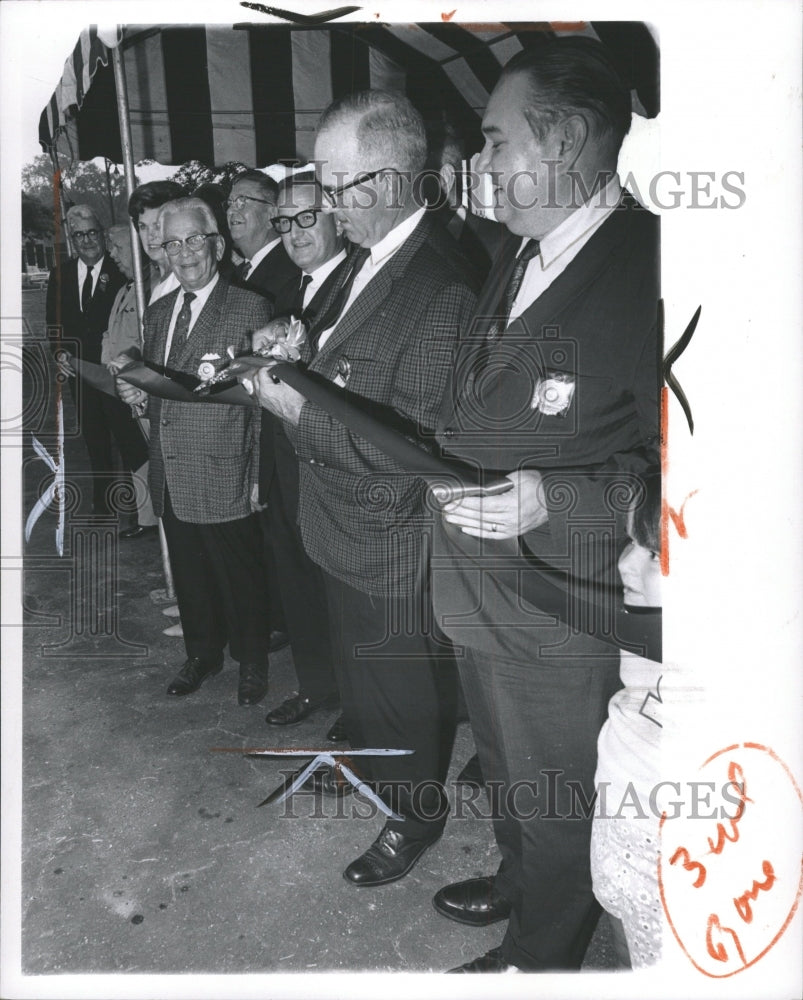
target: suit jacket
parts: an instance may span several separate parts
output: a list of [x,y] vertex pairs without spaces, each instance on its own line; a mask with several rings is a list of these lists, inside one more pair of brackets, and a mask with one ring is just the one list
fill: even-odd
[[658,220],[627,195],[559,277],[491,345],[484,368],[478,370],[478,359],[488,348],[483,338],[511,271],[521,237],[511,237],[494,264],[479,303],[476,320],[463,337],[439,419],[438,437],[446,451],[484,469],[506,473],[519,468],[534,468],[543,472],[549,522],[522,537],[524,548],[590,582],[615,584],[618,543],[599,523],[615,517],[617,532],[622,528],[628,500],[620,488],[658,460],[658,401],[660,362],[657,326],[658,300]]
[[80,291],[78,285],[78,258],[66,259],[51,271],[48,283],[46,301],[46,320],[48,328],[48,338],[52,343],[56,343],[56,328],[61,327],[61,339],[76,341],[75,353],[78,358],[98,364],[101,359],[102,337],[107,328],[111,309],[119,289],[125,284],[126,280],[110,257],[106,254],[101,261],[101,270],[86,314],[82,313],[80,306]]
[[509,232],[506,227],[499,223],[469,212],[462,218],[448,206],[440,206],[429,210],[432,216],[457,242],[460,252],[464,257],[477,284],[478,292],[487,278],[491,263],[496,257]]
[[242,287],[258,293],[268,299],[272,305],[275,304],[278,293],[291,279],[300,277],[300,270],[287,253],[280,239],[244,282],[239,276],[234,282]]
[[[257,408],[219,404],[183,403],[151,397],[148,404],[151,430],[149,482],[155,513],[163,514],[165,485],[169,488],[172,505],[178,519],[193,523],[217,523],[245,517],[251,512],[250,493],[256,481],[259,416]],[[203,354],[216,353],[224,359],[228,345],[240,351],[250,348],[252,332],[270,320],[270,307],[259,295],[232,286],[222,275],[204,306],[173,369],[196,377]],[[144,357],[151,367],[164,373],[165,346],[173,309],[181,288],[151,304],[145,314]]]
[[[263,408],[261,415],[259,470],[259,503],[266,503],[274,475],[298,478],[297,463],[293,447],[288,441],[282,422]],[[340,279],[345,260],[332,271],[307,304],[304,311],[308,326],[313,323],[321,308]],[[276,296],[274,311],[275,316],[289,316],[300,282],[301,272],[298,268],[298,273],[290,278],[279,290]]]
[[[450,367],[458,329],[470,316],[476,300],[460,264],[454,240],[425,217],[395,254],[361,292],[318,353],[308,361],[310,371],[334,382],[339,367],[350,366],[347,387],[373,414],[384,419],[403,421],[422,434],[432,433]],[[331,574],[364,593],[380,596],[410,595],[422,570],[422,537],[426,523],[423,480],[402,470],[394,461],[310,402],[302,408],[299,424],[293,435],[300,463],[299,519],[305,546],[311,558]],[[323,314],[338,291],[336,286],[320,309]]]

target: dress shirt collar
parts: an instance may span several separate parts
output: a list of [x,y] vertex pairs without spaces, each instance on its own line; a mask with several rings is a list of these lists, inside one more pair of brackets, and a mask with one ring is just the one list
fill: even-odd
[[308,274],[313,279],[308,287],[317,290],[323,284],[332,272],[346,257],[346,252],[344,248],[332,258],[317,268],[313,271],[303,271],[302,274]]
[[398,250],[413,232],[425,214],[426,206],[423,206],[396,226],[381,240],[370,249],[371,262],[374,267],[383,263]]
[[[605,188],[593,194],[587,201],[540,241],[540,267],[545,269],[578,243],[582,246],[618,205],[622,195],[622,189],[618,176],[614,175]],[[523,238],[521,248],[528,240]]]
[[249,273],[249,278],[253,275],[254,271],[270,252],[278,246],[281,242],[281,238],[277,237],[259,249],[252,257],[247,259],[251,266]]

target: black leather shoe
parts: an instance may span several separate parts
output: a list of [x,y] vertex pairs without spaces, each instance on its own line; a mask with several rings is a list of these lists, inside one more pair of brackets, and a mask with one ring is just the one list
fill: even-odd
[[343,717],[342,715],[337,718],[335,722],[326,733],[326,740],[333,743],[343,742],[347,742],[349,738],[344,725]]
[[289,636],[286,632],[278,630],[274,630],[270,632],[269,641],[269,652],[276,652],[284,648],[289,644],[290,640]]
[[511,910],[511,903],[494,889],[495,878],[491,876],[470,879],[448,885],[437,892],[433,899],[433,905],[440,914],[455,921],[473,926],[485,926],[509,917]]
[[223,668],[223,660],[211,663],[198,658],[189,658],[168,687],[166,694],[174,696],[183,696],[188,695],[198,690],[208,677],[218,674]]
[[249,663],[240,663],[238,691],[238,704],[242,706],[256,705],[264,699],[268,690],[268,671],[267,664]]
[[455,785],[463,785],[480,788],[484,787],[484,781],[478,755],[474,754],[467,762],[455,779]]
[[331,696],[321,700],[313,702],[308,697],[294,694],[266,715],[265,720],[269,725],[280,726],[296,725],[320,709],[328,708],[337,703],[337,696]]
[[510,965],[502,959],[501,947],[497,947],[476,959],[460,966],[449,970],[449,973],[501,973],[509,971],[513,971],[515,967]]
[[118,537],[125,540],[130,540],[140,538],[144,536],[154,534],[157,530],[157,525],[147,526],[135,525],[133,527],[120,531]]
[[433,838],[424,840],[411,838],[386,826],[368,850],[348,866],[344,873],[346,880],[359,887],[374,887],[391,883],[405,876],[415,865],[427,849],[440,838],[441,831]]

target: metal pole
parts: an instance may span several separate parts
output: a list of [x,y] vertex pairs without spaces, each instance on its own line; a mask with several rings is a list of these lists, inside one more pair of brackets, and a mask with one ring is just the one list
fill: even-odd
[[[127,89],[121,50],[119,45],[112,48],[112,58],[115,80],[126,189],[129,200],[135,189],[135,177]],[[140,331],[142,336],[145,307],[144,279],[138,234],[133,222],[129,216],[130,235],[133,252],[135,295]],[[166,598],[171,602],[176,599],[165,534],[160,519],[159,528],[160,547],[165,581]]]

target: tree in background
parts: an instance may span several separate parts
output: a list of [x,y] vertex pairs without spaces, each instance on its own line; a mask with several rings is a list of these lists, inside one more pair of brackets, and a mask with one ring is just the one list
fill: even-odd
[[45,205],[37,198],[23,191],[22,196],[22,233],[24,240],[46,240],[54,235],[54,224],[52,206]]
[[[111,165],[108,171],[98,167],[94,161],[77,161],[61,170],[62,197],[66,209],[75,204],[89,204],[104,227],[111,225],[113,217],[116,222],[127,220],[127,197],[124,178],[118,167]],[[22,168],[22,191],[49,209],[52,217],[54,177],[52,163],[48,156],[41,154]]]

